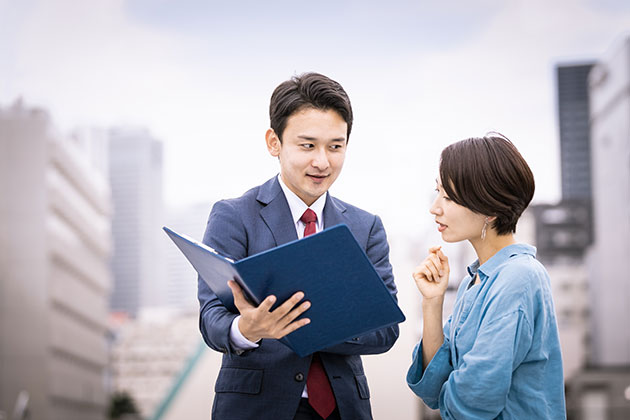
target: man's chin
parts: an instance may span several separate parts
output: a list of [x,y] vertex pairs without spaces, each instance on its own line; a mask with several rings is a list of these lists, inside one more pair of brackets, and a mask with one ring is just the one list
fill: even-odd
[[318,188],[316,189],[312,189],[308,191],[308,195],[309,195],[311,199],[316,200],[324,194],[326,193],[327,189],[328,188]]

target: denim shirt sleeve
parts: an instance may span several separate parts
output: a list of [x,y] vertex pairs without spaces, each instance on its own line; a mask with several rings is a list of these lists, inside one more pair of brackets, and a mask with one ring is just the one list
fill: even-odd
[[516,310],[491,321],[482,327],[471,350],[463,356],[462,363],[452,373],[442,386],[439,397],[439,408],[443,419],[478,418],[496,418],[505,407],[514,369],[523,361],[532,343],[533,332],[530,324],[522,310]]
[[412,356],[412,364],[408,371],[406,380],[408,385],[413,392],[421,398],[430,407],[435,409],[438,408],[438,402],[441,389],[444,384],[453,370],[451,362],[449,337],[450,327],[452,317],[450,317],[444,327],[444,341],[442,345],[429,363],[426,369],[423,369],[422,354],[422,340],[415,346]]

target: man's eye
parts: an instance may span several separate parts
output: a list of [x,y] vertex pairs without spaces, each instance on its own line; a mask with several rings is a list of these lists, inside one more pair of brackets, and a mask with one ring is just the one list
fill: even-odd
[[302,144],[302,147],[307,149],[311,149],[315,146],[313,144],[307,143],[306,144]]

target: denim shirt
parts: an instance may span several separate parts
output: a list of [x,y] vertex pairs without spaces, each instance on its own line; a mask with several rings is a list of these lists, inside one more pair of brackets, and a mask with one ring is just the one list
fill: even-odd
[[[566,419],[566,414],[561,353],[556,319],[551,293],[549,276],[545,269],[535,258],[536,249],[523,243],[504,247],[480,267],[478,260],[468,267],[469,276],[464,279],[459,287],[453,312],[444,326],[444,342],[426,368],[422,364],[422,341],[414,348],[412,364],[407,373],[407,385],[431,408],[440,410],[443,419]],[[478,272],[481,283],[473,285]]]

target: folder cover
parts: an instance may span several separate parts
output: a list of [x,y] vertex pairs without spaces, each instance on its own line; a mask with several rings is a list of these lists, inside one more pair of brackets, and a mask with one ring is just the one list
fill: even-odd
[[234,262],[217,254],[213,249],[186,236],[178,234],[167,227],[163,228],[211,289],[231,312],[238,313],[233,301],[233,296],[226,282],[232,278],[239,284],[248,298],[257,305],[269,295],[276,295],[278,305],[300,290],[312,306],[302,315],[312,322],[279,340],[302,357],[358,336],[404,321],[405,317],[363,250],[346,225],[341,224],[309,236]]

